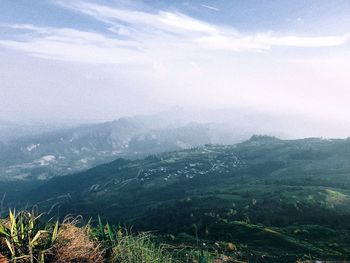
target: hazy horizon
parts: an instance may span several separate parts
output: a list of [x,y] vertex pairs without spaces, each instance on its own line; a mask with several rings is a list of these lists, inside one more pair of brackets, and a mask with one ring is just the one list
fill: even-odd
[[0,12],[0,105],[0,119],[20,123],[87,123],[107,121],[126,116],[155,114],[177,108],[192,112],[219,111],[223,109],[247,109],[248,114],[275,116],[270,120],[293,116],[293,129],[295,134],[302,134],[309,120],[322,124],[315,127],[315,134],[327,137],[343,137],[350,132],[350,99],[348,70],[350,66],[350,3],[346,1],[294,1],[289,3],[272,1],[178,1],[170,3],[164,0],[152,1],[82,1],[49,0],[34,2],[4,0]]

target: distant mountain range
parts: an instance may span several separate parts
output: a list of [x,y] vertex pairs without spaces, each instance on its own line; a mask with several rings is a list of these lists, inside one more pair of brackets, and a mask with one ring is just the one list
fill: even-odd
[[0,144],[0,180],[45,179],[55,176],[77,172],[120,157],[135,159],[144,157],[150,154],[190,148],[208,143],[234,143],[244,139],[247,135],[229,130],[217,124],[187,123],[176,127],[159,119],[157,121],[146,118],[134,117],[136,118],[122,118],[116,121],[87,125],[66,129],[60,129],[35,135],[23,136]]
[[[68,125],[20,125],[6,121],[0,122],[0,181],[7,180],[25,180],[37,179],[41,180],[84,170],[121,157],[130,159],[141,158],[151,154],[190,148],[206,144],[233,144],[247,139],[254,134],[267,134],[276,136],[280,138],[294,138],[300,136],[327,134],[330,126],[342,132],[341,137],[350,134],[349,123],[321,123],[310,118],[306,118],[295,115],[288,116],[258,112],[248,108],[235,108],[237,109],[198,111],[188,111],[177,109],[152,115],[143,115],[118,119],[114,121],[76,126]],[[298,127],[298,134],[294,127]]]

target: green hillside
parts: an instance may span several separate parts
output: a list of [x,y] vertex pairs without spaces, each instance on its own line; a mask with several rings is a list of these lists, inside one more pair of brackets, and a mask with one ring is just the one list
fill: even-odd
[[222,242],[232,242],[239,250],[258,262],[293,262],[297,259],[350,259],[350,140],[325,140],[321,139],[281,140],[272,137],[254,136],[249,141],[230,146],[211,145],[180,151],[151,156],[142,160],[128,160],[120,159],[77,174],[55,178],[18,193],[16,202],[8,204],[20,206],[31,205],[36,205],[51,216],[72,213],[86,217],[99,215],[115,224],[122,223],[133,225],[135,229],[156,231],[160,239],[175,244],[199,245],[210,251],[215,251]]

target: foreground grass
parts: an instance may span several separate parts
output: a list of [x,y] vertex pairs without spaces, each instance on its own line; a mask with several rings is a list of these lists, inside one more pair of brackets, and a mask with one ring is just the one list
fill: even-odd
[[82,221],[76,218],[67,218],[61,223],[57,222],[49,222],[42,219],[41,215],[37,215],[34,211],[22,211],[17,213],[14,211],[10,211],[8,217],[0,220],[0,263],[19,262],[41,263],[48,262],[57,263],[76,262],[97,263],[102,262],[129,263],[161,263],[184,262],[198,262],[203,263],[212,261],[202,253],[194,253],[198,257],[191,255],[187,259],[180,261],[174,258],[168,247],[153,242],[151,233],[143,233],[133,234],[122,228],[110,226],[109,224],[103,224],[99,218],[97,226],[93,227],[91,223],[81,224]]

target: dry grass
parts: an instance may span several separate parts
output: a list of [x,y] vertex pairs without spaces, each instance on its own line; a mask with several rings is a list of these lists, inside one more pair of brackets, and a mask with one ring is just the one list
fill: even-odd
[[4,257],[0,252],[0,263],[9,263],[9,262],[6,257]]
[[77,227],[74,221],[65,221],[61,226],[58,234],[57,239],[52,251],[54,256],[54,262],[61,263],[75,262],[78,263],[100,263],[104,262],[103,257],[103,252],[100,246],[90,238],[90,228],[88,225],[83,227]]

